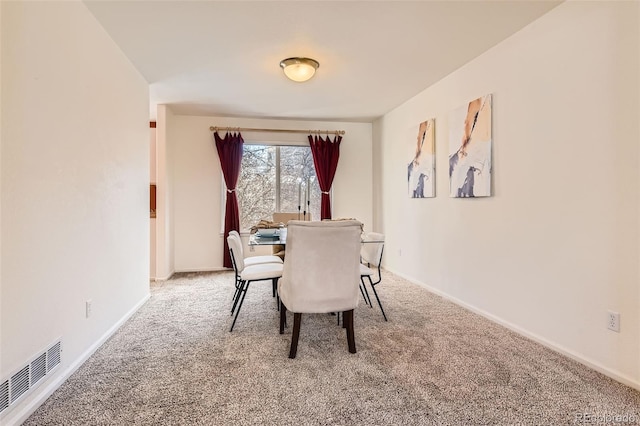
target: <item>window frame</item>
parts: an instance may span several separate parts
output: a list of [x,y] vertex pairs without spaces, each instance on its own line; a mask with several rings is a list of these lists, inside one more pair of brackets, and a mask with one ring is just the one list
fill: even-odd
[[[220,224],[220,235],[224,236],[225,232],[224,227],[226,208],[226,200],[227,188],[222,169],[220,169],[221,183]],[[291,141],[287,142],[273,141],[264,142],[260,141],[245,141],[244,145],[274,146],[277,148],[282,147],[306,147],[310,148],[308,141],[296,143]],[[280,212],[280,150],[276,149],[276,186],[275,190],[276,202],[276,212]],[[333,184],[329,192],[329,194],[331,205],[333,205]],[[250,230],[240,230],[240,234],[244,236],[250,235]]]

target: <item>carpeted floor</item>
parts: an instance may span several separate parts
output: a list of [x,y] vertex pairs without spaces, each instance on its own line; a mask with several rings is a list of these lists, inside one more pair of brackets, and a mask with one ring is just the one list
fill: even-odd
[[383,272],[383,281],[378,287],[389,321],[385,323],[375,302],[372,309],[361,303],[355,314],[357,354],[348,354],[345,331],[336,325],[335,315],[303,315],[297,359],[288,359],[292,319],[284,335],[278,335],[278,315],[269,282],[252,284],[233,332],[229,333],[233,273],[213,273],[183,274],[165,282],[152,284],[152,298],[23,424],[28,425],[483,425],[541,425],[582,424],[589,414],[592,424],[640,424],[640,393],[604,376],[389,273]]

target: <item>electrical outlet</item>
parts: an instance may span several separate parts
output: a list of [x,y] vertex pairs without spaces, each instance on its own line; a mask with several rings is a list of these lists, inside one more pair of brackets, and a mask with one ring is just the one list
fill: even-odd
[[607,316],[607,327],[608,329],[616,332],[620,332],[620,315],[618,312],[608,311]]
[[92,300],[90,299],[85,302],[86,318],[88,318],[91,316],[92,310]]

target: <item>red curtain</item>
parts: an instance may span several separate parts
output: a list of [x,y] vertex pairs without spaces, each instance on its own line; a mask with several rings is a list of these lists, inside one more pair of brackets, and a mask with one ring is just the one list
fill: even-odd
[[337,135],[332,142],[328,136],[325,140],[320,136],[309,135],[308,137],[314,162],[315,169],[322,195],[321,200],[321,220],[327,219],[331,219],[331,207],[329,194],[336,171],[339,158],[339,148],[342,137]]
[[226,238],[231,230],[240,231],[239,211],[236,193],[236,186],[240,172],[243,150],[243,139],[240,133],[226,134],[224,138],[220,138],[218,132],[214,132],[214,138],[221,165],[227,189],[226,200],[224,242],[224,255],[223,266],[228,268],[232,267],[228,244]]

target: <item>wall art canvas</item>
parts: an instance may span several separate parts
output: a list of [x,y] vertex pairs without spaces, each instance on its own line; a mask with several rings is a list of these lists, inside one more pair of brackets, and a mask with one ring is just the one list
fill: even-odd
[[413,157],[408,166],[407,181],[408,179],[408,193],[410,198],[426,198],[435,196],[435,119],[430,119],[419,124],[417,131],[417,137],[411,145],[411,149]]
[[449,160],[450,196],[458,198],[475,197],[486,197],[491,195],[492,151],[492,94],[475,99],[455,110],[449,115]]

